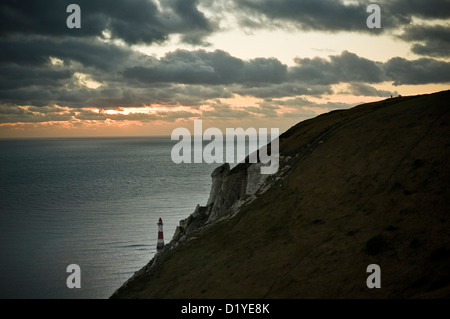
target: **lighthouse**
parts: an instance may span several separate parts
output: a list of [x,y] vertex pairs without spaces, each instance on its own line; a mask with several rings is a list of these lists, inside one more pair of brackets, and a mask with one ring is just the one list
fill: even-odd
[[158,250],[162,249],[164,246],[163,227],[163,223],[161,218],[159,218],[159,222],[157,223],[158,227],[158,233],[157,250]]

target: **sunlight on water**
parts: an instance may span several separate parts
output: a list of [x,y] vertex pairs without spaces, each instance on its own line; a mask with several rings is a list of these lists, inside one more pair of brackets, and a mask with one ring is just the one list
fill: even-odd
[[[184,164],[176,165],[171,161],[170,152],[174,143],[167,138],[113,138],[107,139],[0,140],[0,245],[1,251],[0,298],[107,298],[133,274],[147,263],[156,252],[157,220],[162,216],[164,223],[165,242],[169,242],[179,221],[193,212],[197,204],[206,204],[211,184],[210,174],[218,164]],[[66,267],[73,262],[81,267],[82,289],[68,289],[66,285]]]

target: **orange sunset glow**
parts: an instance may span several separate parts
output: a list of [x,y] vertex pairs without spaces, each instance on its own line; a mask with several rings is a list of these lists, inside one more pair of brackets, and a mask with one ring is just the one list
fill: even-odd
[[[84,4],[83,13],[84,26],[78,29],[70,29],[64,23],[53,26],[54,34],[47,34],[47,27],[37,24],[27,29],[21,28],[22,37],[17,37],[12,22],[3,28],[1,47],[2,86],[0,97],[0,137],[99,136],[170,135],[173,129],[182,125],[191,126],[194,119],[202,119],[208,127],[276,126],[282,131],[303,120],[337,109],[346,109],[360,104],[397,96],[429,93],[449,89],[450,65],[448,43],[449,26],[447,16],[413,10],[400,13],[394,1],[379,1],[381,24],[377,27],[368,22],[369,14],[363,1],[328,1],[319,7],[308,6],[306,1],[293,1],[289,11],[285,1],[232,1],[228,5],[202,1],[189,2],[197,23],[188,22],[190,27],[171,26],[158,18],[163,15],[176,21],[183,21],[183,14],[151,0],[140,0],[143,10],[155,15],[154,19],[139,21],[141,27],[131,32],[112,28],[116,22],[112,16],[110,25],[90,26],[90,19],[100,14],[99,8]],[[333,12],[340,12],[342,17],[332,21],[328,19],[327,6]],[[160,35],[152,34],[153,24],[168,27]],[[50,9],[42,9],[42,15],[50,14]],[[2,23],[7,23],[11,17],[5,15]],[[25,51],[30,53],[25,57],[19,53]]]

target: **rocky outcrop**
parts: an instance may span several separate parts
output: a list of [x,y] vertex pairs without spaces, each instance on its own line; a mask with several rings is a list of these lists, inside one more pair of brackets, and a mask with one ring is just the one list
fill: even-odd
[[245,195],[245,192],[247,180],[247,172],[246,168],[241,170],[234,170],[223,176],[221,185],[219,190],[214,198],[210,199],[213,203],[208,221],[210,223],[217,221],[217,220],[230,214],[230,210],[233,205],[234,204]]
[[212,184],[209,198],[207,202],[207,205],[212,204],[219,193],[222,189],[223,182],[227,175],[229,174],[230,170],[230,165],[227,163],[224,164],[215,169],[211,175],[212,179]]
[[[225,163],[214,170],[211,175],[212,181],[210,195],[208,200],[206,206],[197,205],[196,209],[189,217],[181,221],[175,232],[172,240],[174,245],[188,234],[201,228],[232,216],[238,212],[239,208],[257,198],[256,194],[261,194],[270,187],[271,182],[278,180],[284,175],[290,166],[285,164],[274,177],[267,175],[261,174],[260,169],[263,163],[241,163],[231,170],[229,164]],[[281,157],[281,160],[289,160],[291,157],[285,158]]]

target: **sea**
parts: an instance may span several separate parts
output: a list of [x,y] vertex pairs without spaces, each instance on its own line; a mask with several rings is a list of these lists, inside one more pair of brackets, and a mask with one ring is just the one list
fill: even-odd
[[[170,241],[180,220],[184,219],[194,211],[197,204],[205,205],[208,199],[211,185],[211,173],[219,164],[175,164],[171,159],[171,150],[176,142],[167,137],[128,137],[124,138],[70,138],[0,139],[0,298],[73,299],[106,299],[137,271],[147,264],[156,252],[158,219],[162,217],[165,243]],[[73,274],[67,271],[67,267],[73,264],[80,266],[80,288],[68,288],[67,279]]]

